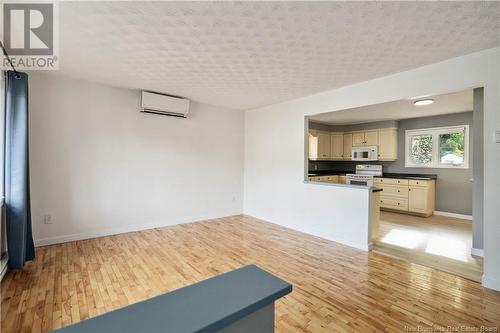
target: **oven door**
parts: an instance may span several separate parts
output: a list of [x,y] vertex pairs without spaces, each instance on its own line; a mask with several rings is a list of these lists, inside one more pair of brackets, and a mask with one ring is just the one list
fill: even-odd
[[368,186],[368,181],[364,180],[349,180],[348,184],[355,185]]

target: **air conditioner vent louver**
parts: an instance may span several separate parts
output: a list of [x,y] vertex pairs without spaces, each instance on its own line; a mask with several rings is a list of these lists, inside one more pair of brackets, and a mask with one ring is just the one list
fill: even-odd
[[144,91],[141,91],[141,112],[171,116],[177,117],[186,118],[189,111],[190,100],[182,98],[170,96],[162,94]]

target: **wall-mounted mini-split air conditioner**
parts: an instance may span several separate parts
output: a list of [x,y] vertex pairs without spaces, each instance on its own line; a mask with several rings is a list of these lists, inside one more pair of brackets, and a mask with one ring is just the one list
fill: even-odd
[[186,118],[189,111],[190,100],[182,98],[170,96],[162,94],[145,91],[141,91],[141,112],[172,116]]

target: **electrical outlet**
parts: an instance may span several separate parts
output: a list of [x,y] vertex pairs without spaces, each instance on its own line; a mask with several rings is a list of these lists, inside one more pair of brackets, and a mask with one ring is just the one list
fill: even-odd
[[44,224],[52,224],[52,216],[50,214],[46,214],[43,216],[43,220]]
[[495,135],[495,139],[496,143],[500,143],[500,130],[496,130]]

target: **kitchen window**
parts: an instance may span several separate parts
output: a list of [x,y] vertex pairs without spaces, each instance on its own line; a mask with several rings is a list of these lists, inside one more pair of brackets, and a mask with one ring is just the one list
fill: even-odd
[[410,168],[468,168],[469,158],[469,125],[462,125],[456,126],[411,130],[407,130],[405,134],[405,167]]

